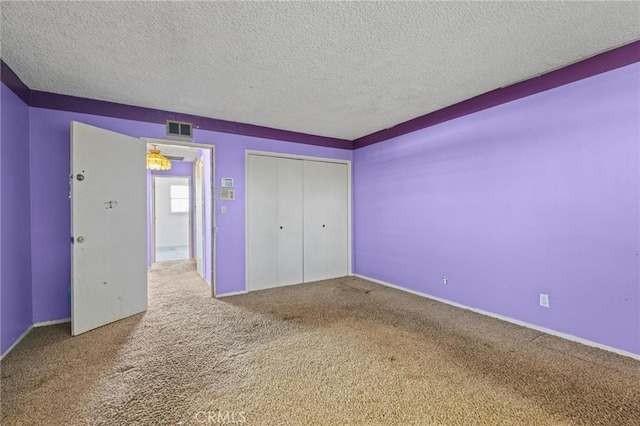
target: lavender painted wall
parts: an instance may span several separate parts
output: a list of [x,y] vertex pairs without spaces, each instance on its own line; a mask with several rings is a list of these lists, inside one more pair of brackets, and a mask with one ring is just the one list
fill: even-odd
[[[153,211],[152,206],[152,175],[169,176],[190,176],[192,185],[191,196],[193,201],[193,178],[194,174],[193,163],[181,161],[172,161],[172,169],[164,171],[158,170],[148,170],[147,173],[147,266],[151,266],[153,258],[152,237],[152,228],[153,224],[152,215]],[[191,211],[190,225],[191,241],[191,253],[194,253],[194,218],[193,211]]]
[[[634,64],[356,150],[354,154],[354,272],[445,299],[562,332],[640,355],[640,173],[640,64]],[[538,306],[539,293],[550,294],[550,309]],[[445,275],[450,280],[447,286],[441,284]]]
[[1,126],[0,158],[1,214],[0,253],[2,268],[0,274],[0,297],[1,309],[0,352],[2,353],[17,340],[32,323],[31,252],[30,235],[29,146],[28,140],[29,132],[29,107],[2,83],[0,90],[2,108],[0,116]]
[[[31,107],[30,134],[31,162],[32,230],[33,317],[36,322],[70,317],[70,311],[67,299],[67,289],[70,277],[68,176],[69,170],[69,122],[74,120],[137,137],[165,138],[165,125],[100,116]],[[216,283],[218,294],[240,291],[245,289],[244,172],[245,150],[251,149],[294,154],[346,159],[352,159],[352,150],[330,148],[194,129],[194,142],[216,145],[216,183],[222,176],[235,178],[236,200],[228,203],[228,215],[217,215],[217,258]]]

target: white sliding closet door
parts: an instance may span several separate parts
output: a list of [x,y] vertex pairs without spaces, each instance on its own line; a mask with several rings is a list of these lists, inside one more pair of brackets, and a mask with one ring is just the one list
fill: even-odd
[[349,275],[349,242],[348,187],[348,168],[346,164],[330,163],[325,163],[327,172],[326,184],[331,188],[326,198],[327,212],[327,227],[324,227],[327,244],[327,278],[341,277]]
[[248,237],[247,241],[248,281],[248,290],[256,290],[273,287],[277,282],[278,254],[276,248],[278,233],[278,201],[276,195],[278,179],[277,158],[249,154],[247,162],[248,174],[247,189],[248,193],[247,204],[247,227]]
[[257,155],[248,155],[247,204],[248,246],[247,250],[248,274],[248,290],[256,290],[286,285],[303,283],[303,168],[301,160],[288,159]]
[[348,169],[346,164],[312,161],[304,161],[304,281],[308,282],[344,276],[348,275]]
[[303,161],[293,159],[277,158],[277,210],[278,214],[277,263],[277,286],[303,283]]
[[325,201],[326,193],[330,190],[325,183],[325,177],[326,171],[322,162],[307,161],[304,166],[304,281],[309,282],[321,280],[327,278],[327,242],[326,238],[327,210]]

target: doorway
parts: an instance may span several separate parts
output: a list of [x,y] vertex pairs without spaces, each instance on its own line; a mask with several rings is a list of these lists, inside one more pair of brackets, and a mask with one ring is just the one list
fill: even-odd
[[191,176],[159,176],[155,175],[153,179],[153,194],[154,246],[156,262],[183,260],[192,259],[192,227]]
[[214,272],[215,268],[214,197],[214,146],[179,141],[142,138],[147,144],[147,149],[156,148],[171,161],[171,170],[147,170],[148,244],[148,253],[147,266],[151,267],[154,263],[179,260],[190,260],[194,263],[197,273],[212,287],[212,295],[215,295]]

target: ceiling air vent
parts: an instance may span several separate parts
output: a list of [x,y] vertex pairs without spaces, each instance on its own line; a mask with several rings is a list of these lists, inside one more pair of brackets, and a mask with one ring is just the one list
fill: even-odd
[[193,135],[192,134],[193,125],[190,123],[182,122],[167,120],[166,124],[167,136],[177,137],[191,140]]

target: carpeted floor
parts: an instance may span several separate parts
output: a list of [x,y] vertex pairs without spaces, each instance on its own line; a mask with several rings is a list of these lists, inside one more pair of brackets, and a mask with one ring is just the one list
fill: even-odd
[[549,336],[352,277],[265,291],[216,300],[197,275],[192,262],[166,262],[151,269],[148,312],[72,338],[67,324],[36,329],[2,361],[2,425],[83,425],[90,424],[129,425],[228,424],[281,425],[640,425],[640,362]]

